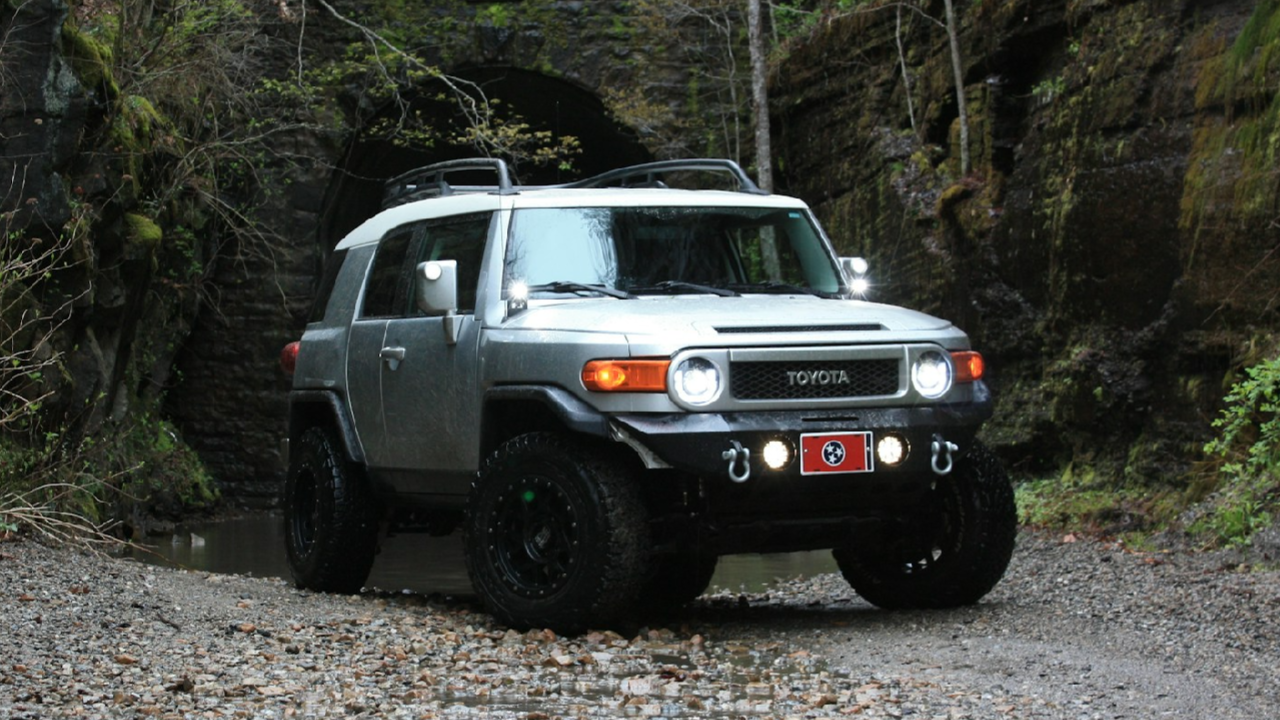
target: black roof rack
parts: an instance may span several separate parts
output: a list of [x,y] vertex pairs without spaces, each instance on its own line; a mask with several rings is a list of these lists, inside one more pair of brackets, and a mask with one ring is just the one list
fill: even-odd
[[[436,163],[413,170],[386,181],[384,186],[383,209],[417,200],[463,193],[496,192],[500,194],[514,193],[524,189],[559,189],[625,187],[666,187],[661,177],[664,173],[697,171],[727,174],[735,181],[739,192],[763,195],[769,194],[754,183],[736,162],[726,159],[702,158],[667,160],[635,165],[608,171],[589,178],[568,183],[542,186],[517,186],[512,183],[510,173],[505,161],[495,158],[470,158]],[[497,177],[498,185],[451,185],[444,179],[449,173],[484,171],[493,172]]]
[[[635,165],[612,170],[589,178],[553,187],[576,188],[630,187],[664,187],[660,176],[665,173],[688,171],[719,172],[730,175],[737,183],[738,191],[754,194],[769,194],[762,190],[753,182],[736,162],[727,159],[705,158],[693,158],[659,161]],[[639,182],[626,182],[637,178]]]
[[[386,181],[382,206],[386,208],[422,199],[469,192],[497,192],[505,194],[515,192],[506,163],[499,158],[470,158],[440,162],[415,169]],[[471,186],[451,185],[444,180],[449,173],[487,171],[495,173],[497,177],[497,186]]]

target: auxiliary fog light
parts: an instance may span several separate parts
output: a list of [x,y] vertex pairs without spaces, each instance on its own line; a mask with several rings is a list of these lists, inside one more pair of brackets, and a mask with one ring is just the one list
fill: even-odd
[[762,449],[762,455],[765,465],[772,470],[779,470],[791,462],[792,453],[790,445],[784,441],[776,439],[767,442]]
[[904,461],[909,451],[908,445],[905,439],[896,435],[885,435],[880,438],[876,445],[876,454],[880,463],[887,466],[895,466]]

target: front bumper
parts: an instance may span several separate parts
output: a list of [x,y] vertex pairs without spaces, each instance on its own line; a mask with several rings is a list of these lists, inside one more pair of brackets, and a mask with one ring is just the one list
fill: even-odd
[[[723,477],[733,482],[725,452],[740,446],[749,451],[753,475],[796,480],[815,476],[802,474],[798,456],[802,434],[869,431],[872,443],[889,434],[905,439],[909,450],[906,459],[892,466],[874,461],[868,472],[850,473],[856,475],[895,475],[937,474],[931,446],[938,439],[960,446],[954,456],[962,457],[981,424],[992,415],[992,403],[984,386],[974,402],[911,407],[844,410],[811,410],[744,412],[739,413],[627,414],[613,416],[612,421],[625,437],[638,442],[668,466],[706,478]],[[784,467],[769,470],[761,461],[764,445],[772,440],[781,440],[793,450],[791,461]],[[741,468],[733,474],[741,476]]]

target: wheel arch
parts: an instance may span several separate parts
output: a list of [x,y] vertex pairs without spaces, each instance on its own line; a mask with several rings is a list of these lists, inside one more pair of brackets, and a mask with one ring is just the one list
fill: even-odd
[[506,440],[528,432],[554,430],[599,439],[609,438],[609,425],[607,417],[563,388],[539,385],[506,385],[492,388],[485,393],[482,408],[480,457],[487,457]]
[[335,392],[319,390],[294,390],[290,395],[289,421],[290,461],[295,450],[296,440],[311,427],[324,426],[332,430],[340,443],[346,459],[350,462],[364,465],[365,457],[352,418],[342,398]]

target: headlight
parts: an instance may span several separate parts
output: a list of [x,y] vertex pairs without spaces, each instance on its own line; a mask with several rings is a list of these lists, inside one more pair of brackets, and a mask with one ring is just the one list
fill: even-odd
[[674,391],[678,399],[687,404],[698,406],[705,405],[717,399],[721,391],[721,374],[719,368],[709,360],[699,357],[692,357],[680,362],[674,373]]
[[929,351],[920,355],[916,360],[912,370],[912,382],[917,392],[925,398],[934,399],[941,397],[950,389],[952,378],[951,366],[946,356],[939,352]]

